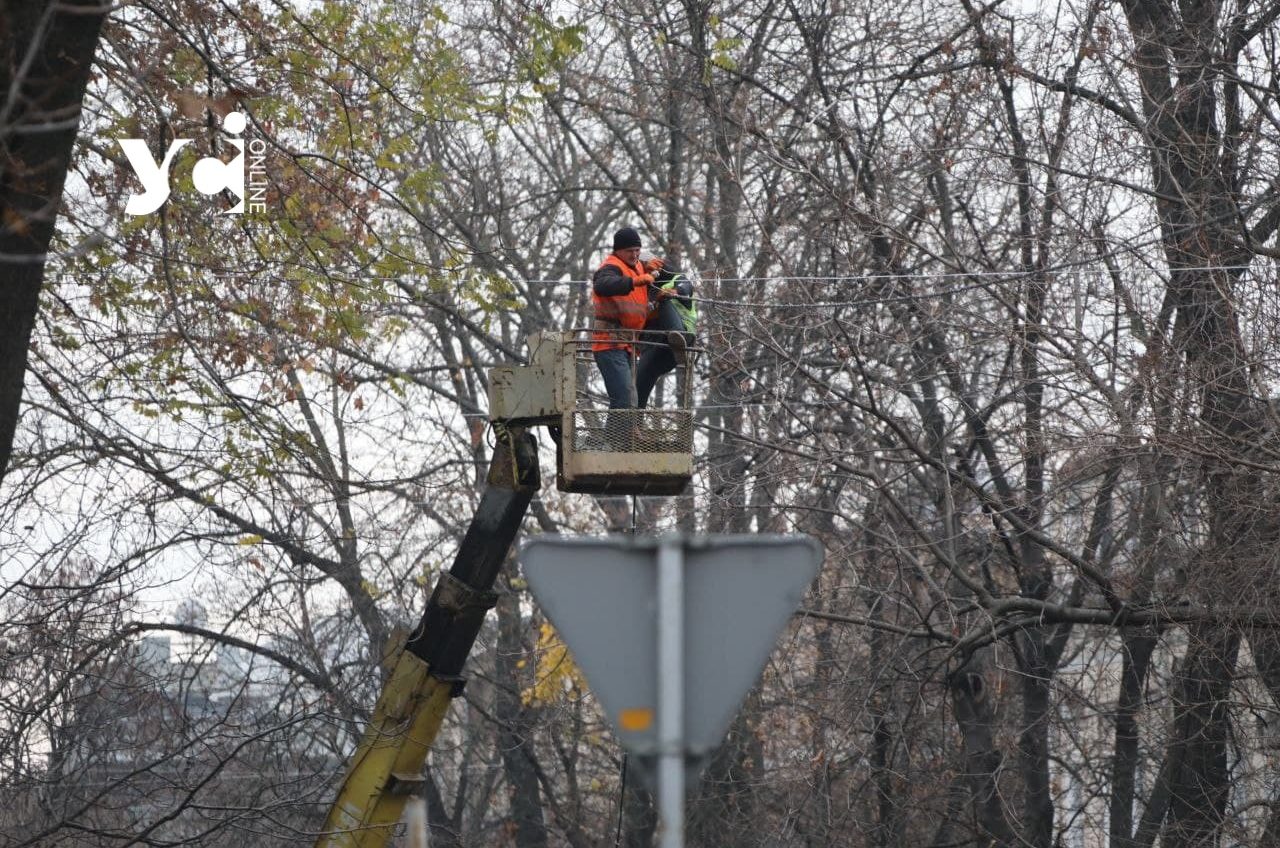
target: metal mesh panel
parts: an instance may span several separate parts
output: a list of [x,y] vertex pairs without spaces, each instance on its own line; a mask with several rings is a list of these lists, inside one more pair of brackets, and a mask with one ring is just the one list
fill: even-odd
[[693,446],[692,412],[688,410],[654,410],[625,409],[621,410],[579,410],[573,413],[573,450],[618,453],[691,453]]

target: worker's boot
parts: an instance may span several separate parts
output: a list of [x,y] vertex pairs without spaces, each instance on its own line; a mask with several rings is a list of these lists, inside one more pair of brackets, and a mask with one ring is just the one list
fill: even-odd
[[686,334],[678,331],[672,331],[667,333],[667,340],[675,362],[679,366],[684,366],[687,361],[687,354],[688,342],[686,338]]

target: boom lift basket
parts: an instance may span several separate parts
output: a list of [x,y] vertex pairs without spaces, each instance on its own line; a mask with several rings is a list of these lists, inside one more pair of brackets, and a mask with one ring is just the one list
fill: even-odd
[[[685,363],[674,370],[677,408],[611,410],[592,355],[592,330],[537,333],[529,338],[530,364],[526,366],[502,366],[490,369],[490,418],[496,422],[522,425],[545,424],[557,432],[557,485],[562,492],[671,495],[681,493],[691,480],[693,447],[692,366],[698,350],[690,347]],[[633,345],[638,355],[632,359],[633,379],[637,356],[654,346],[642,331],[610,331],[610,335]]]

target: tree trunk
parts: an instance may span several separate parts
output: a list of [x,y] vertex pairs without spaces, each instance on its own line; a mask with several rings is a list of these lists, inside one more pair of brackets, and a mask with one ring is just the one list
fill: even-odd
[[96,0],[9,0],[0,14],[4,56],[0,59],[0,89],[9,95],[0,114],[0,480],[9,466],[23,389],[28,352],[49,247],[78,128],[81,105],[104,17],[110,5]]
[[1201,848],[1218,845],[1221,828],[1225,822],[1230,786],[1226,748],[1229,732],[1226,700],[1231,683],[1240,637],[1237,630],[1216,626],[1200,626],[1193,630],[1174,700],[1175,726],[1170,748],[1171,771],[1169,808],[1161,838],[1161,848]]
[[722,745],[717,749],[689,806],[687,832],[689,845],[705,848],[743,848],[757,843],[758,837],[754,824],[756,797],[755,786],[761,779],[761,745],[753,727],[759,713],[758,694],[754,691],[747,698]]
[[1112,765],[1109,825],[1110,843],[1114,848],[1135,848],[1136,843],[1133,838],[1133,808],[1136,785],[1135,777],[1139,758],[1139,738],[1137,717],[1143,702],[1143,693],[1149,661],[1157,642],[1154,633],[1145,632],[1126,634],[1123,641],[1121,685],[1115,721],[1115,739]]
[[948,682],[953,708],[964,746],[964,774],[968,783],[977,844],[1002,847],[1017,844],[1012,828],[1005,815],[998,783],[1003,758],[995,744],[995,717],[989,697],[989,687],[982,663],[974,658],[949,675]]
[[[1234,179],[1217,124],[1217,84],[1223,79],[1217,51],[1220,5],[1183,3],[1177,9],[1162,0],[1126,0],[1122,3],[1134,40],[1134,65],[1140,81],[1163,246],[1171,271],[1169,287],[1178,315],[1175,343],[1185,357],[1188,386],[1199,399],[1204,454],[1213,458],[1204,463],[1209,529],[1206,552],[1199,560],[1190,588],[1210,604],[1231,602],[1258,577],[1261,539],[1251,512],[1263,501],[1259,475],[1232,463],[1244,447],[1256,441],[1260,431],[1259,401],[1251,394],[1248,359],[1238,330],[1233,289],[1251,255],[1239,242],[1239,221],[1245,219],[1232,190]],[[1167,848],[1218,845],[1230,789],[1225,750],[1229,732],[1226,704],[1241,634],[1214,624],[1192,628],[1185,660],[1175,687],[1173,732],[1166,754],[1169,802],[1160,843]]]
[[651,792],[638,780],[638,776],[629,767],[622,799],[623,811],[623,848],[649,848],[653,843],[658,823],[655,802]]
[[495,709],[499,727],[497,741],[508,788],[511,820],[515,827],[515,845],[519,848],[546,848],[548,841],[537,773],[531,761],[533,746],[529,736],[533,730],[520,696],[521,680],[518,663],[527,653],[522,638],[523,624],[517,595],[509,590],[500,594],[496,609],[498,624],[498,641],[495,661],[497,681]]

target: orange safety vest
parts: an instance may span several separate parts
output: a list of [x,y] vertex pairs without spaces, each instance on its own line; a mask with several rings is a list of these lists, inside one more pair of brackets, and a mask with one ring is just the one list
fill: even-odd
[[[593,292],[594,330],[616,330],[620,329],[639,330],[643,329],[650,310],[647,285],[635,285],[634,281],[644,272],[641,265],[629,266],[614,254],[610,254],[600,266],[612,265],[620,269],[624,276],[632,280],[634,287],[629,294],[613,296],[600,296]],[[604,332],[595,332],[593,336],[593,351],[616,349],[632,350],[632,345],[626,342],[617,341],[616,337]]]

